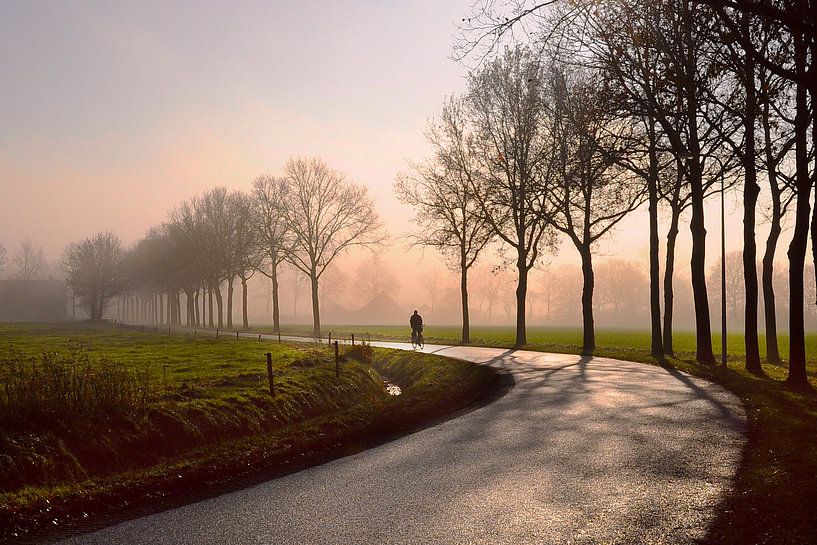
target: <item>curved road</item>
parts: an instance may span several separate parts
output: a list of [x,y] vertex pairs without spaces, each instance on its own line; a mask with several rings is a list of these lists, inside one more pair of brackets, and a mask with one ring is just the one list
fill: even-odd
[[[740,399],[711,383],[658,367],[607,359],[487,348],[428,346],[425,351],[500,367],[512,373],[516,386],[498,401],[464,415],[372,449],[246,489],[120,524],[64,541],[75,544],[148,543],[152,544],[457,543],[519,544],[524,543],[693,543],[704,535],[720,499],[730,485],[745,442],[745,419]],[[407,348],[402,343],[373,343],[393,348]]]

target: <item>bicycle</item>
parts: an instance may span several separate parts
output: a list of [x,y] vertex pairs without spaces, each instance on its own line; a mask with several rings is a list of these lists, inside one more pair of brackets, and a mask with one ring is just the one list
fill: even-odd
[[417,348],[422,349],[424,346],[424,338],[422,332],[422,327],[416,331],[412,330],[412,348],[416,350]]

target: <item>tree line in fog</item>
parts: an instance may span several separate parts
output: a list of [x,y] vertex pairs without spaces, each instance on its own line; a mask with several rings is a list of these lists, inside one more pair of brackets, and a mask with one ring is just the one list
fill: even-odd
[[[742,314],[747,369],[760,371],[759,300],[762,291],[767,362],[779,362],[776,299],[786,296],[790,346],[789,381],[805,383],[806,248],[817,236],[817,214],[811,214],[817,127],[817,100],[814,77],[817,44],[814,31],[790,5],[769,11],[752,2],[612,0],[601,2],[553,0],[539,4],[480,2],[463,22],[456,52],[465,61],[477,59],[464,94],[447,98],[425,132],[434,154],[415,164],[395,182],[396,195],[416,211],[412,244],[437,248],[458,276],[463,342],[469,342],[470,312],[469,272],[482,260],[499,256],[494,265],[514,272],[516,345],[526,345],[530,272],[565,239],[573,247],[581,272],[581,307],[584,353],[595,350],[595,309],[607,304],[596,297],[595,249],[635,208],[648,208],[644,237],[649,244],[648,289],[631,295],[649,307],[652,353],[658,360],[673,354],[676,281],[676,242],[688,214],[692,244],[688,283],[694,310],[698,361],[713,364],[709,286],[717,282],[706,267],[705,202],[731,189],[742,195],[743,245],[738,264],[729,265],[731,309]],[[294,159],[287,164],[282,175],[257,179],[250,193],[211,190],[180,205],[128,253],[113,235],[105,233],[69,247],[65,259],[68,284],[98,319],[111,297],[127,293],[123,305],[141,304],[168,314],[174,323],[230,327],[236,288],[242,292],[243,326],[247,327],[247,280],[257,272],[272,279],[274,328],[279,329],[278,269],[285,262],[310,280],[314,334],[320,334],[320,281],[335,258],[352,246],[376,247],[384,238],[381,224],[367,191],[315,159]],[[787,253],[786,289],[782,291],[774,261],[787,215],[795,219]],[[772,226],[760,256],[754,231],[764,215]],[[110,273],[108,282],[95,272],[121,262],[121,274]],[[808,294],[815,296],[817,281],[811,273]]]

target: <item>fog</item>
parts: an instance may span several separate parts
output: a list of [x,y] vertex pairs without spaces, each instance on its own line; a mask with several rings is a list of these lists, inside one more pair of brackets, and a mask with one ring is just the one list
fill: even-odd
[[[166,218],[169,210],[184,200],[217,186],[248,192],[256,175],[278,174],[289,157],[315,155],[368,189],[390,237],[376,253],[360,249],[343,254],[328,272],[320,293],[327,322],[404,322],[412,308],[422,309],[430,323],[451,324],[458,322],[458,279],[433,250],[409,249],[405,237],[411,230],[412,209],[399,203],[391,190],[396,176],[430,153],[423,132],[427,119],[438,112],[444,96],[463,90],[467,68],[450,59],[455,24],[469,10],[470,0],[439,3],[430,0],[409,5],[373,2],[346,4],[249,3],[238,6],[192,3],[143,9],[142,5],[5,3],[0,21],[0,63],[12,84],[0,86],[0,241],[9,256],[0,278],[19,278],[12,259],[26,239],[42,249],[45,263],[36,277],[61,279],[61,258],[67,244],[108,229],[132,245]],[[648,327],[646,213],[642,208],[630,216],[596,246],[598,324],[607,326]],[[580,324],[578,254],[564,241],[557,252],[543,257],[533,273],[528,299],[530,324],[573,325]],[[512,324],[514,272],[491,247],[472,273],[472,318],[475,324]],[[309,291],[302,274],[289,270],[282,277],[281,310],[284,322],[310,321]],[[676,263],[677,327],[691,327],[693,319],[688,284],[689,230],[683,219]],[[710,269],[719,265],[719,203],[715,199],[707,207],[707,264]],[[250,312],[253,321],[269,321],[268,281],[257,274],[251,281]],[[727,252],[741,249],[740,194],[727,193]],[[374,267],[386,282],[374,301],[366,279]],[[790,233],[785,230],[778,252],[779,270],[785,271],[785,251]],[[715,321],[719,285],[710,282]],[[758,241],[765,239],[768,226],[759,226]]]

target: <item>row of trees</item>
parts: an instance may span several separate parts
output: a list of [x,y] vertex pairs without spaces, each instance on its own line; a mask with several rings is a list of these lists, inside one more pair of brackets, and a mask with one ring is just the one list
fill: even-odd
[[[217,188],[191,198],[171,211],[166,222],[154,228],[129,251],[124,251],[121,242],[111,233],[103,233],[68,248],[64,257],[67,283],[95,321],[115,296],[121,314],[157,322],[182,323],[215,327],[232,327],[235,287],[240,282],[243,327],[248,328],[248,280],[257,272],[269,277],[272,284],[274,330],[280,329],[278,285],[280,267],[284,261],[308,277],[311,290],[314,334],[320,335],[320,280],[338,255],[354,246],[373,247],[384,238],[380,220],[365,187],[353,183],[318,159],[299,158],[288,161],[281,176],[261,176],[254,181],[252,191],[248,193]],[[221,292],[224,286],[227,293],[226,303]]]
[[7,264],[10,264],[11,268],[9,272],[9,277],[13,279],[28,280],[38,279],[45,273],[47,266],[42,248],[34,245],[28,238],[21,243],[9,262],[7,249],[0,243],[0,273],[3,273]]
[[[747,369],[759,372],[757,246],[755,238],[760,179],[765,178],[770,194],[769,217],[771,228],[761,265],[768,361],[779,361],[775,312],[774,259],[786,210],[793,201],[795,224],[789,250],[790,382],[805,383],[804,304],[803,274],[809,227],[817,113],[814,22],[802,18],[815,10],[810,0],[723,1],[717,0],[613,0],[597,1],[552,0],[545,2],[480,2],[472,16],[464,19],[457,50],[462,59],[477,58],[479,67],[470,73],[468,93],[445,101],[440,117],[427,131],[436,154],[397,182],[399,197],[417,208],[418,243],[440,247],[462,275],[463,341],[468,339],[467,272],[491,239],[499,242],[507,263],[517,270],[517,344],[525,344],[525,299],[528,273],[542,253],[552,249],[556,232],[570,239],[581,259],[584,280],[582,302],[585,353],[595,348],[593,314],[593,248],[625,215],[646,201],[649,211],[651,350],[657,359],[673,353],[673,279],[676,241],[683,212],[691,212],[692,255],[690,272],[696,319],[697,360],[714,364],[705,263],[705,199],[726,186],[739,186],[743,196],[743,307]],[[659,207],[670,210],[663,280],[660,274]],[[817,214],[811,217],[811,238],[817,238]],[[524,44],[513,32],[523,26]]]

